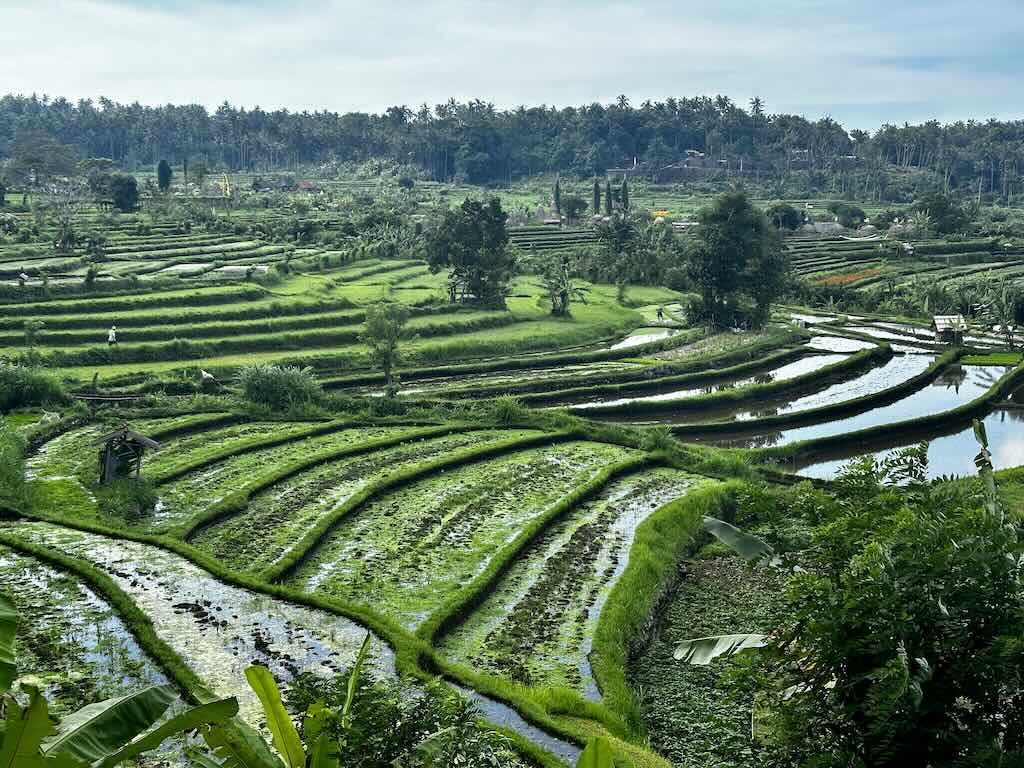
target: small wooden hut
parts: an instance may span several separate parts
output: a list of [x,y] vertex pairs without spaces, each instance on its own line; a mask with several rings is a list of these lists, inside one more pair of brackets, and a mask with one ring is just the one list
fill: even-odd
[[941,343],[961,344],[964,336],[967,330],[967,323],[964,317],[960,313],[955,315],[937,315],[933,316],[932,327],[936,335],[936,340]]
[[120,479],[139,476],[141,469],[141,462],[146,448],[159,448],[159,443],[131,429],[127,424],[114,431],[98,438],[94,443],[101,446],[99,453],[99,466],[100,482],[104,484]]

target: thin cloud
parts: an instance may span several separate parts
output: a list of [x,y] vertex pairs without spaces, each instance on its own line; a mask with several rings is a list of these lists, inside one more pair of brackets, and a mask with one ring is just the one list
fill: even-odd
[[237,0],[36,0],[5,3],[0,81],[6,91],[159,103],[199,102],[211,108],[226,100],[238,105],[299,110],[380,111],[392,104],[432,104],[452,98],[481,98],[503,107],[543,103],[563,105],[609,100],[624,92],[635,104],[647,99],[722,93],[742,104],[756,94],[764,99],[770,111],[793,111],[814,118],[828,114],[855,127],[874,128],[882,121],[1020,116],[1008,99],[1023,60],[1014,41],[1024,32],[1024,9],[1009,0],[989,0],[985,9],[945,0],[894,3],[869,0],[857,6],[811,0],[788,0],[756,5],[733,0],[711,4],[691,2],[521,3],[457,0],[368,4],[346,0],[323,2],[253,2]]

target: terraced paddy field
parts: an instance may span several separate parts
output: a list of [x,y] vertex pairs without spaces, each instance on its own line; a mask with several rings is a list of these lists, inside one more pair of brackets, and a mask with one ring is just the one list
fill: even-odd
[[557,685],[579,690],[590,698],[600,700],[600,694],[588,662],[596,622],[610,590],[625,568],[638,526],[659,507],[684,494],[695,478],[670,469],[650,469],[613,481],[598,496],[576,508],[537,539],[503,577],[489,597],[463,623],[444,636],[439,649],[455,658],[528,685]]
[[[922,318],[843,313],[838,308],[778,307],[766,329],[711,331],[688,323],[678,291],[630,285],[626,307],[613,286],[580,283],[587,296],[567,318],[553,318],[536,276],[516,277],[506,310],[453,307],[446,302],[445,279],[415,259],[355,257],[322,246],[276,245],[242,235],[164,232],[111,238],[95,288],[85,291],[81,254],[71,254],[44,294],[36,268],[21,295],[15,277],[0,305],[0,355],[26,353],[25,320],[41,322],[33,351],[89,404],[14,413],[10,421],[29,441],[27,506],[0,514],[0,583],[14,592],[31,631],[19,642],[21,670],[47,672],[46,689],[63,711],[152,682],[169,682],[180,691],[239,696],[242,721],[263,730],[259,707],[243,676],[249,663],[267,664],[285,688],[305,672],[327,680],[348,670],[366,633],[372,637],[369,677],[403,680],[420,696],[435,677],[475,702],[484,721],[502,727],[525,764],[550,768],[574,761],[591,736],[607,736],[620,766],[747,765],[751,701],[731,699],[725,670],[682,667],[670,655],[683,635],[760,630],[772,624],[771,576],[722,553],[703,530],[704,515],[731,520],[740,499],[789,478],[779,472],[830,480],[849,459],[931,440],[928,476],[974,474],[971,418],[983,418],[997,468],[1024,464],[1015,393],[1023,382],[1019,356],[1002,352],[1003,340],[978,322],[959,351],[939,343]],[[1001,244],[968,242],[945,254],[939,241],[919,243],[912,260],[891,255],[886,243],[810,238],[789,242],[798,274],[866,291],[932,273],[951,285],[995,272],[1017,280],[1022,259]],[[125,423],[160,442],[141,463],[154,506],[126,515],[96,482],[98,439]],[[325,393],[314,408],[289,410],[253,407],[233,383],[238,367],[255,362],[311,364]],[[381,298],[404,303],[411,313],[401,341],[400,398],[383,400],[383,380],[360,340],[369,306]],[[581,228],[516,232],[519,248],[558,254],[592,242],[593,231]],[[0,265],[56,265],[4,248]],[[199,394],[200,367],[227,385]],[[258,283],[248,267],[270,267],[278,277]],[[110,325],[119,327],[117,348],[104,343]]]
[[419,482],[375,500],[351,519],[342,522],[288,578],[291,584],[306,591],[318,591],[342,599],[371,601],[413,629],[445,603],[461,586],[477,578],[501,547],[551,508],[574,488],[591,480],[600,468],[632,458],[630,452],[611,446],[575,442],[510,454],[479,466],[469,465]]
[[[197,366],[224,376],[242,364],[261,361],[309,363],[322,370],[357,371],[371,367],[367,349],[360,341],[367,305],[386,299],[408,305],[412,315],[404,332],[407,366],[573,348],[612,346],[642,323],[643,313],[617,304],[613,286],[583,285],[589,300],[577,307],[571,318],[553,319],[543,306],[544,288],[530,277],[517,278],[506,311],[471,309],[447,304],[443,274],[431,274],[422,262],[369,258],[305,273],[292,272],[267,285],[253,284],[194,286],[180,280],[148,284],[128,282],[114,286],[63,292],[26,286],[21,300],[17,291],[0,303],[0,355],[13,358],[26,352],[25,322],[35,323],[34,352],[42,361],[83,384],[96,375],[100,381],[138,380],[145,374],[160,374]],[[653,303],[670,301],[678,295],[664,289],[644,289],[639,294]],[[110,327],[117,326],[117,346],[106,345]]]

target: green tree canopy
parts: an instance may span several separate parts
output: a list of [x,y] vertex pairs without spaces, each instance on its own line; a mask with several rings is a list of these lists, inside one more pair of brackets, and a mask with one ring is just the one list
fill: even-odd
[[386,386],[390,387],[394,384],[393,370],[400,363],[399,344],[403,329],[410,316],[409,310],[405,305],[395,302],[381,302],[370,306],[367,310],[364,329],[360,336],[360,341],[368,346],[374,363],[382,369]]
[[157,167],[157,181],[159,190],[165,193],[169,190],[172,178],[172,170],[169,163],[165,159],[161,159]]
[[136,179],[128,174],[116,173],[109,176],[109,191],[115,207],[122,212],[134,211],[138,206],[138,187]]
[[714,326],[725,327],[735,322],[740,299],[746,296],[755,303],[755,320],[760,323],[767,319],[770,303],[782,292],[787,266],[778,237],[763,214],[752,206],[744,191],[732,191],[720,196],[699,214],[697,232],[689,254],[690,276],[702,296],[704,317]]
[[459,207],[445,211],[427,234],[426,253],[431,270],[435,272],[446,268],[449,272],[448,281],[450,301],[468,301],[489,306],[504,306],[513,274],[515,259],[508,247],[508,237],[505,225],[507,216],[496,197],[484,202],[468,199]]

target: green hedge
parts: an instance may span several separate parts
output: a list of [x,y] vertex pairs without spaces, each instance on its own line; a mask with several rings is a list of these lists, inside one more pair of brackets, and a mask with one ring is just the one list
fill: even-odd
[[[97,298],[85,297],[77,301],[52,301],[53,296],[40,292],[38,300],[30,303],[18,303],[0,304],[0,316],[14,316],[19,318],[28,315],[61,315],[79,312],[116,312],[159,307],[189,307],[212,306],[243,301],[253,301],[266,298],[269,294],[262,288],[251,286],[236,286],[211,290],[198,290],[186,292],[177,288],[173,293],[160,292],[159,286],[153,286],[148,290],[136,287],[122,296]],[[50,286],[52,291],[58,286]]]
[[645,400],[584,408],[580,407],[569,407],[569,413],[585,416],[622,415],[689,411],[720,408],[746,402],[759,401],[782,395],[795,395],[818,391],[837,381],[844,380],[873,367],[879,361],[891,357],[893,351],[886,345],[880,345],[874,348],[856,353],[845,359],[806,374],[786,380],[746,386],[693,397],[669,400]]

